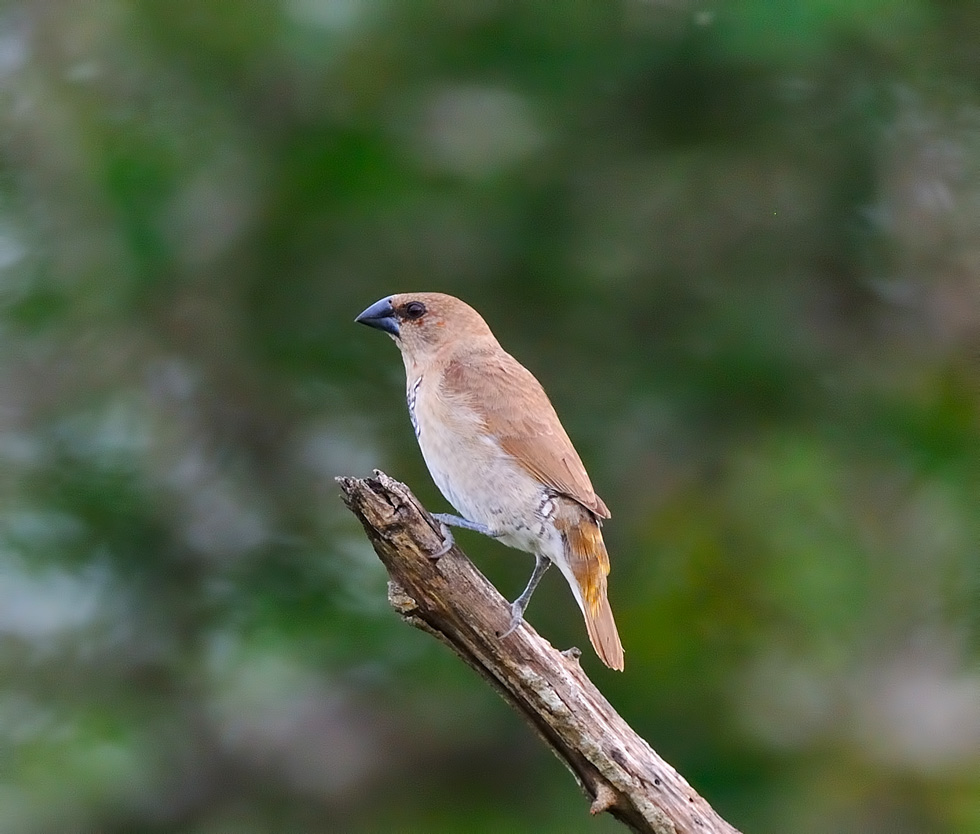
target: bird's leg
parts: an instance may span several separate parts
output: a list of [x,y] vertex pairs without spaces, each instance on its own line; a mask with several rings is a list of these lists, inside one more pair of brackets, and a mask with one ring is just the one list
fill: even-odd
[[536,561],[534,569],[525,589],[511,605],[511,621],[507,630],[499,635],[501,639],[510,635],[522,623],[524,612],[535,589],[552,562],[546,557],[536,553]]
[[485,525],[470,521],[459,516],[449,514],[435,513],[432,517],[439,522],[443,536],[443,544],[440,549],[429,556],[432,560],[437,560],[451,549],[455,543],[454,538],[449,528],[450,525],[467,529],[492,537],[496,537],[496,533]]
[[432,516],[444,525],[448,525],[470,530],[492,537],[496,537],[496,533],[492,529],[485,525],[455,515],[449,514],[437,513]]

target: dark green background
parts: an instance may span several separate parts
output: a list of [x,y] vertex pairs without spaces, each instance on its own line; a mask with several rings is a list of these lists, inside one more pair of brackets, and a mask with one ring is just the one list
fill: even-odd
[[[412,289],[454,292],[482,311],[503,344],[543,381],[613,515],[605,530],[613,565],[610,593],[628,654],[625,674],[608,673],[589,651],[582,660],[612,704],[730,820],[746,832],[837,834],[980,832],[980,327],[980,11],[966,0],[741,0],[732,3],[443,0],[106,0],[102,2],[9,2],[0,7],[0,831],[9,834],[620,831],[611,819],[590,820],[573,780],[499,699],[435,641],[400,624],[385,602],[385,575],[332,479],[382,469],[411,485],[432,510],[447,510],[424,468],[404,409],[402,363],[389,339],[352,323],[379,296]],[[571,596],[556,573],[538,589],[527,619],[558,647],[588,644]],[[523,586],[531,559],[464,532],[458,540],[509,598]]]

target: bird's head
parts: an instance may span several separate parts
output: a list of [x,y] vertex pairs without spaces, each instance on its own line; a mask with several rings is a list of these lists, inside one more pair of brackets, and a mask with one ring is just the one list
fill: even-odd
[[388,332],[396,342],[407,360],[422,362],[434,358],[436,354],[462,345],[473,346],[487,340],[496,341],[486,323],[476,310],[453,296],[439,293],[418,292],[397,294],[379,300],[356,317],[355,321]]

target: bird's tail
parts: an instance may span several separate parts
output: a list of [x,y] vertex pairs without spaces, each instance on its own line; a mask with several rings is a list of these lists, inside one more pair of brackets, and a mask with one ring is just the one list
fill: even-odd
[[624,669],[624,652],[607,595],[607,576],[609,572],[609,560],[598,523],[590,517],[568,527],[565,531],[567,565],[559,565],[568,580],[583,613],[590,640],[597,654],[609,668],[620,671]]

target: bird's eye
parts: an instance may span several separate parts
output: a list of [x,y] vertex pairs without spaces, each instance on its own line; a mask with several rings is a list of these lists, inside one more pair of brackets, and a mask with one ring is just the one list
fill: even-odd
[[423,303],[416,301],[412,301],[405,305],[404,311],[407,318],[412,319],[417,319],[424,315],[426,311],[426,307]]

